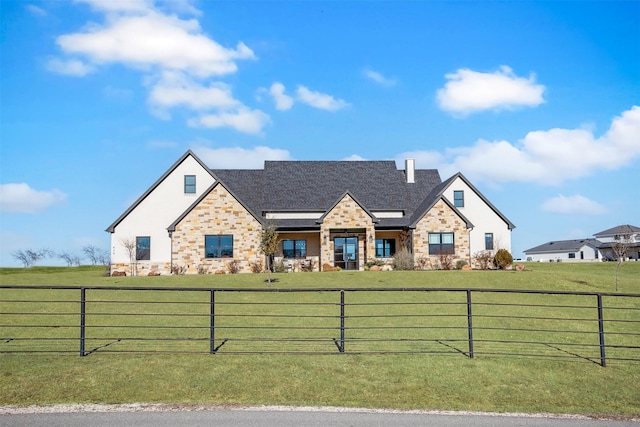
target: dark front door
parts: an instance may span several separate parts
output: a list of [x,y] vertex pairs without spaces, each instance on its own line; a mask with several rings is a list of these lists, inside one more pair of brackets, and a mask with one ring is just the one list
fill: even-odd
[[358,270],[358,237],[334,237],[334,266],[346,270]]

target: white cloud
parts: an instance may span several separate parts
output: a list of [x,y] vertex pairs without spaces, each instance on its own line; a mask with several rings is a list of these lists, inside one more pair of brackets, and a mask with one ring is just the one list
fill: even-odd
[[47,14],[45,10],[37,6],[32,4],[29,4],[25,6],[26,10],[33,14],[33,15],[42,16],[46,16]]
[[233,98],[230,86],[221,82],[213,82],[206,86],[200,84],[182,73],[173,71],[165,71],[160,79],[152,88],[149,94],[148,101],[154,108],[167,108],[182,105],[194,110],[205,110],[213,108],[224,109],[228,109],[239,106],[240,102]]
[[270,117],[265,113],[259,110],[252,110],[246,107],[242,107],[236,110],[220,112],[211,114],[204,114],[196,118],[189,120],[188,124],[192,127],[218,128],[225,127],[229,127],[244,133],[255,134],[261,133],[263,127],[270,123]]
[[297,91],[297,96],[300,101],[315,108],[331,111],[335,111],[343,108],[349,105],[348,103],[343,100],[334,98],[333,96],[310,90],[306,87],[298,84]]
[[352,155],[347,157],[341,160],[348,161],[362,161],[366,160],[366,159],[359,155],[355,154]]
[[258,146],[251,149],[246,149],[237,147],[229,148],[211,148],[200,146],[196,146],[191,149],[211,168],[226,169],[263,169],[265,160],[291,160],[290,153],[286,150],[273,148],[262,146]]
[[292,97],[285,94],[285,87],[281,82],[276,82],[272,84],[269,90],[270,95],[272,96],[274,100],[276,105],[276,109],[281,110],[289,110],[293,105],[294,101]]
[[598,215],[607,213],[608,211],[605,206],[604,206],[581,195],[576,195],[568,197],[559,194],[558,196],[550,199],[544,202],[541,207],[544,211],[555,213],[577,215]]
[[387,78],[380,73],[370,69],[366,69],[363,71],[363,75],[372,81],[382,86],[391,87],[396,85],[396,80]]
[[15,213],[38,213],[50,207],[64,203],[67,198],[66,194],[56,189],[49,191],[39,191],[32,189],[27,183],[12,183],[0,185],[0,209],[2,212]]
[[76,59],[70,59],[50,58],[45,64],[46,70],[59,74],[80,77],[87,75],[95,70],[93,66]]
[[[557,129],[530,132],[516,144],[505,141],[493,141],[479,140],[473,146],[459,148],[442,153],[440,164],[436,165],[443,175],[450,175],[458,171],[475,180],[483,180],[489,182],[535,182],[550,185],[555,185],[567,180],[589,176],[599,170],[612,170],[627,166],[640,157],[640,106],[635,106],[614,118],[608,131],[598,138],[591,130],[581,129]],[[415,152],[410,154],[423,167],[432,167],[435,165],[426,161],[437,159],[432,152]],[[428,159],[422,160],[423,154]]]
[[437,91],[436,99],[440,108],[451,113],[464,115],[485,110],[494,110],[511,109],[524,106],[529,107],[535,107],[544,102],[543,95],[545,87],[535,83],[535,78],[533,74],[526,78],[516,76],[508,66],[502,66],[498,71],[491,73],[484,73],[466,69],[459,69],[455,73],[444,75],[448,81],[443,88]]
[[145,10],[143,14],[110,16],[104,26],[91,25],[81,32],[59,36],[55,41],[66,54],[82,55],[95,64],[120,63],[137,68],[159,67],[162,69],[181,70],[200,77],[229,74],[237,70],[236,60],[256,58],[251,50],[242,41],[233,49],[226,48],[210,38],[203,33],[197,20],[191,19],[185,20],[172,15],[165,15],[154,10]]

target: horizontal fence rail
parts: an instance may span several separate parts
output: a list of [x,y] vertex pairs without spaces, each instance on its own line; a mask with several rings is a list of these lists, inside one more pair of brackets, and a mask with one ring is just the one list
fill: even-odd
[[350,288],[258,289],[44,286],[0,285],[0,353],[72,353],[84,356],[99,353],[301,354],[455,354],[473,358],[479,356],[516,356],[577,359],[605,366],[610,362],[624,363],[640,361],[640,294],[487,289],[417,288]]

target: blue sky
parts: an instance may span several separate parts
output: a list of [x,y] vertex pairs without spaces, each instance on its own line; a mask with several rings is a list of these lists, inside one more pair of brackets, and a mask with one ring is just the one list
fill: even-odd
[[103,231],[187,149],[191,149],[212,168],[260,168],[264,160],[397,160],[402,169],[405,157],[415,158],[417,168],[438,168],[443,179],[460,170],[517,226],[512,235],[513,256],[522,257],[522,251],[550,240],[582,238],[620,224],[640,224],[640,1],[486,2],[409,2],[127,1],[123,0],[33,1],[0,1],[0,207],[0,266],[20,265],[10,256],[13,250],[45,248],[82,254],[81,248],[89,244],[109,249],[109,234]]

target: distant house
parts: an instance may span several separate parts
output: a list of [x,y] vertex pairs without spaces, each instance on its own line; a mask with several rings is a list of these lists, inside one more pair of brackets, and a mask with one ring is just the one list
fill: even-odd
[[613,260],[617,259],[614,249],[615,245],[620,242],[624,242],[628,245],[626,258],[634,260],[640,259],[640,228],[629,225],[622,225],[594,234],[595,238],[576,239],[572,240],[551,241],[524,251],[527,261],[575,261],[590,261]]
[[438,268],[439,257],[444,255],[471,263],[475,252],[502,249],[511,250],[511,231],[515,226],[459,172],[443,182],[437,170],[415,170],[413,159],[407,159],[405,170],[399,170],[394,161],[266,161],[262,170],[210,169],[192,152],[188,151],[171,166],[159,179],[106,229],[111,235],[111,271],[142,274],[209,273],[228,270],[230,261],[242,272],[250,272],[266,260],[260,249],[261,231],[268,225],[275,227],[280,239],[275,259],[311,265],[316,272],[326,266],[348,270],[363,270],[367,262],[374,260],[388,261],[403,247],[431,268]]
[[606,230],[602,231],[594,235],[602,244],[598,247],[605,258],[613,260],[617,258],[614,248],[618,242],[625,242],[627,245],[627,259],[640,260],[640,227],[629,225],[622,225]]
[[596,261],[600,259],[600,253],[598,247],[600,243],[597,239],[577,239],[573,240],[551,241],[524,251],[527,261]]

